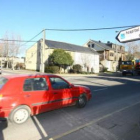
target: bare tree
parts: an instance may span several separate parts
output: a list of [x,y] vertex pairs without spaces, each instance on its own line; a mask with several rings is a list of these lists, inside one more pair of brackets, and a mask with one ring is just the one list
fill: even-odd
[[140,59],[140,42],[132,42],[124,44],[126,45],[127,55],[126,56],[126,60],[131,60],[135,58],[139,59],[138,58]]
[[93,59],[93,55],[87,54],[82,54],[80,58],[82,62],[83,67],[84,65],[84,71],[86,69],[87,72],[92,71],[93,71],[93,66],[91,65],[96,63],[94,61],[96,60]]
[[21,46],[21,42],[19,41],[21,41],[21,37],[18,35],[13,35],[15,34],[10,35],[6,33],[3,38],[5,40],[0,44],[2,44],[0,48],[1,50],[1,56],[6,57],[7,61],[7,69],[9,65],[9,59],[11,56],[12,60],[11,62],[12,66],[13,71],[15,66],[16,65],[14,60],[17,55],[19,54]]

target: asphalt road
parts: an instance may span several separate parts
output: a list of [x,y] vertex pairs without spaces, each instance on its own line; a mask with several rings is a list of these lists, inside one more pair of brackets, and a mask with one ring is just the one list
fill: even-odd
[[[25,124],[21,125],[17,125],[9,123],[6,121],[0,121],[0,140],[51,140],[55,139],[62,140],[70,140],[74,139],[79,140],[140,140],[140,129],[139,125],[140,117],[140,76],[115,77],[111,76],[67,76],[63,77],[74,84],[78,84],[88,86],[92,91],[93,96],[92,100],[88,103],[86,107],[82,109],[79,109],[74,106],[48,112],[35,116],[31,117]],[[3,75],[11,74],[13,72],[4,72]]]

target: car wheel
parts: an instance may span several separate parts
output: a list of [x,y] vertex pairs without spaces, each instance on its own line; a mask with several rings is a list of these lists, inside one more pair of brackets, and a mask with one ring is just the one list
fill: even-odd
[[20,106],[18,107],[11,112],[13,113],[11,113],[9,118],[11,122],[12,122],[16,124],[21,124],[25,122],[29,119],[30,115],[30,111],[29,107],[25,106]]
[[123,71],[122,76],[126,76],[126,72],[125,74]]
[[86,107],[85,106],[87,102],[87,98],[84,96],[80,96],[77,102],[76,101],[76,105],[79,109],[80,108]]

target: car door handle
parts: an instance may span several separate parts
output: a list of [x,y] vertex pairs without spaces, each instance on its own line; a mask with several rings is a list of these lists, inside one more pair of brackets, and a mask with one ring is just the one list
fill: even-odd
[[55,94],[59,94],[56,92],[52,93]]
[[28,94],[26,95],[24,96],[26,97],[30,97],[32,95]]

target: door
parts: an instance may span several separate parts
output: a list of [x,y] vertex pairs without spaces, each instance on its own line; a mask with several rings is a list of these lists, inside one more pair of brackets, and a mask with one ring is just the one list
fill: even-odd
[[59,77],[50,77],[49,80],[50,78],[51,87],[51,91],[54,95],[54,100],[55,98],[54,103],[54,108],[56,108],[55,102],[57,104],[58,106],[59,107],[67,106],[73,103],[76,99],[74,96],[75,94],[73,88],[70,87],[70,84],[61,78]]
[[27,105],[28,104],[32,109],[34,114],[36,114],[47,111],[52,109],[51,107],[51,103],[50,101],[52,97],[53,99],[53,95],[49,90],[48,83],[46,82],[46,78],[42,77],[38,78],[29,78],[24,81],[23,92],[24,99]]

